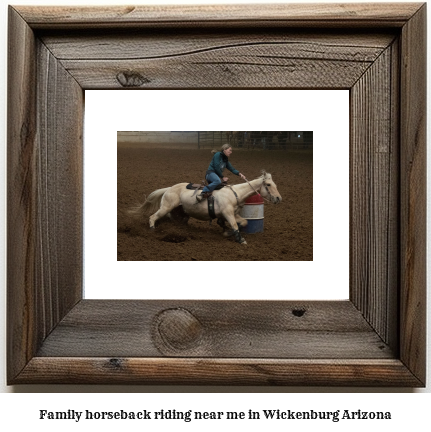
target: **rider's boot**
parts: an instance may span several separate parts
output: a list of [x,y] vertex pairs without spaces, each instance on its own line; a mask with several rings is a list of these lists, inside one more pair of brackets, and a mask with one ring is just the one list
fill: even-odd
[[209,197],[211,194],[211,192],[200,192],[202,193],[196,196],[196,200],[199,202],[201,202],[205,199]]

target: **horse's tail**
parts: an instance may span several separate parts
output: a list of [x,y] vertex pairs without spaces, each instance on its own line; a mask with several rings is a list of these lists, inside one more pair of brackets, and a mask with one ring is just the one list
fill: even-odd
[[169,188],[159,189],[153,192],[148,196],[143,204],[140,204],[128,210],[128,214],[133,217],[141,219],[147,214],[153,214],[160,208],[160,204],[164,194]]

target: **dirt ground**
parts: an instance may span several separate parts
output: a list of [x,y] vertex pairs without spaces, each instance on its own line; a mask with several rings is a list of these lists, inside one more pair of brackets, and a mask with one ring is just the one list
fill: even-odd
[[[126,210],[143,201],[152,191],[182,182],[199,182],[204,178],[205,172],[212,158],[211,149],[198,149],[191,145],[155,144],[118,144],[117,157],[117,257],[118,261],[180,261],[184,260],[209,261],[307,261],[313,259],[313,155],[311,150],[271,150],[273,151],[235,149],[229,159],[233,166],[247,176],[249,180],[259,177],[262,168],[271,173],[283,200],[281,204],[275,205],[265,202],[264,211],[264,233],[243,234],[248,245],[241,245],[222,236],[222,231],[215,220],[211,223],[190,219],[187,225],[179,225],[169,220],[164,220],[158,223],[155,230],[149,230],[148,218],[139,222],[133,220],[127,215]],[[231,185],[243,182],[240,178],[225,170]]]

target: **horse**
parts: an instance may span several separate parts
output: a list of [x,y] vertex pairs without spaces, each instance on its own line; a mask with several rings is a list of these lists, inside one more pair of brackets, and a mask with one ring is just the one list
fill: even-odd
[[[218,224],[222,227],[224,236],[234,236],[235,241],[241,244],[247,244],[245,240],[240,234],[239,229],[247,225],[247,220],[241,217],[239,213],[246,199],[258,192],[265,199],[274,204],[280,203],[282,198],[270,174],[263,171],[261,176],[249,182],[224,187],[213,192],[214,200],[214,212]],[[135,217],[141,218],[146,214],[150,214],[149,221],[150,229],[155,229],[156,221],[174,211],[181,206],[184,213],[189,217],[205,221],[212,220],[208,210],[208,203],[206,199],[198,204],[194,192],[187,188],[188,183],[180,183],[173,186],[156,190],[149,195],[143,204],[129,210],[129,214]],[[231,226],[230,231],[226,226],[225,221]]]

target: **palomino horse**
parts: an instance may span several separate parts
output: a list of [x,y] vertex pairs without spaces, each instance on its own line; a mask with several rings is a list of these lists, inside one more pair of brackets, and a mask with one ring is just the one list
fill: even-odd
[[[280,203],[282,199],[272,178],[271,174],[264,172],[259,178],[249,182],[225,187],[219,190],[213,191],[214,201],[214,212],[219,224],[224,229],[224,234],[233,235],[236,241],[242,244],[246,244],[239,231],[239,227],[245,227],[248,221],[239,215],[240,210],[246,199],[258,192],[265,199],[275,204]],[[193,191],[186,188],[187,183],[181,183],[170,187],[156,190],[150,194],[144,203],[135,208],[130,210],[130,214],[140,218],[147,214],[152,214],[149,218],[150,228],[154,229],[156,221],[182,205],[183,212],[188,216],[204,221],[211,220],[209,213],[207,200],[198,203]],[[225,221],[229,224],[231,228],[230,232],[226,233]]]

